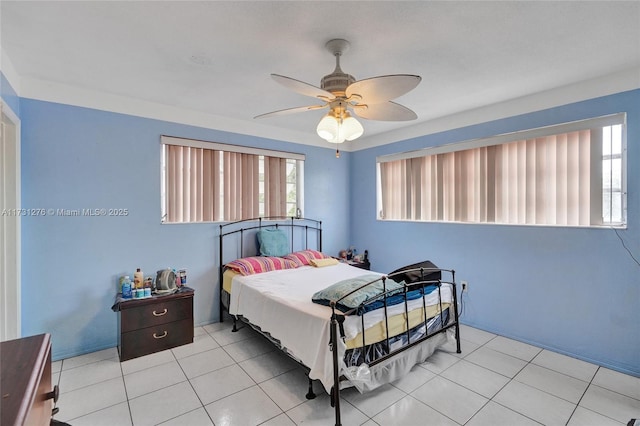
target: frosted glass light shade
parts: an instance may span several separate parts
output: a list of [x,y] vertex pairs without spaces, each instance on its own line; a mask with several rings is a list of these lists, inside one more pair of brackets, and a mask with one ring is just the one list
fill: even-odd
[[346,140],[350,141],[356,139],[362,135],[364,131],[363,127],[355,118],[347,114],[347,118],[344,119],[342,123],[342,134]]
[[342,143],[346,140],[353,140],[359,137],[363,134],[364,130],[361,124],[347,112],[344,115],[345,119],[339,120],[330,113],[324,116],[319,123],[316,130],[319,136],[331,143]]
[[336,118],[329,114],[326,114],[321,120],[318,124],[317,129],[317,134],[322,138],[329,142],[338,143],[343,141],[338,142],[337,139],[339,131],[339,124]]

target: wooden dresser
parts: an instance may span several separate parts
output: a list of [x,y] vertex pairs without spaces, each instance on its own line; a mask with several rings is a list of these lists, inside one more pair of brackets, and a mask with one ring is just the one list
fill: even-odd
[[0,361],[1,375],[0,381],[1,399],[0,422],[2,426],[26,425],[30,426],[49,425],[51,421],[54,402],[58,400],[58,387],[52,387],[51,354],[51,338],[48,333],[34,336],[2,342],[0,344]]
[[145,299],[125,301],[119,304],[118,317],[119,340],[118,345],[120,360],[123,361],[193,342],[194,325],[193,318],[193,291],[183,291],[172,295],[156,296]]

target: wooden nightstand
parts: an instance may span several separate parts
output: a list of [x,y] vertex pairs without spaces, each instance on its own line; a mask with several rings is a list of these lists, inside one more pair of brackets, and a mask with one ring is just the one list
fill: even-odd
[[121,361],[127,360],[193,342],[194,325],[193,318],[193,301],[194,291],[183,291],[169,295],[160,295],[145,299],[124,301],[119,304],[118,317],[118,324],[119,334],[118,349]]

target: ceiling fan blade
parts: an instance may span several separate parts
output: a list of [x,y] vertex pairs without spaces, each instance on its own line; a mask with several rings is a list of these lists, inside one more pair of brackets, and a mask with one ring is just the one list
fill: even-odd
[[355,95],[361,97],[361,103],[369,104],[376,104],[385,102],[403,95],[416,87],[421,82],[421,77],[416,75],[410,75],[402,74],[400,75],[391,75],[375,77],[358,81],[348,86],[345,92],[347,97]]
[[336,97],[330,92],[307,83],[288,77],[276,74],[271,74],[271,76],[274,80],[287,88],[303,95],[309,96],[322,99],[331,100]]
[[290,108],[271,112],[259,115],[254,117],[254,119],[285,115],[313,110],[325,108],[329,105],[327,104],[323,105],[317,105],[298,107]]
[[408,121],[416,119],[417,117],[416,113],[408,108],[393,102],[389,101],[383,103],[363,105],[357,105],[353,107],[355,114],[362,118],[380,121]]

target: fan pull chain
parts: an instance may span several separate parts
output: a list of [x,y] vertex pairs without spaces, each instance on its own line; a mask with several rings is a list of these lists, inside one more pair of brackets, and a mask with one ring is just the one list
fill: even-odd
[[336,158],[340,158],[340,153],[338,149],[336,149]]

